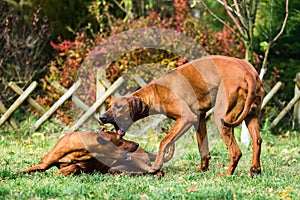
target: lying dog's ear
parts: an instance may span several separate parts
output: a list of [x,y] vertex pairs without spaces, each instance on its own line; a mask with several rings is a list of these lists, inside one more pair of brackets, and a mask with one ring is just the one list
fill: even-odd
[[101,135],[97,137],[97,139],[98,143],[104,145],[111,141],[111,138],[108,138],[105,134],[101,134]]

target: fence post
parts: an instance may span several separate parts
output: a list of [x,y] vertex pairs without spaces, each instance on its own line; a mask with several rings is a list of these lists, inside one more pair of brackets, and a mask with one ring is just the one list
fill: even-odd
[[52,115],[67,99],[78,89],[82,82],[78,81],[67,91],[69,92],[66,93],[55,103],[53,105],[41,118],[37,121],[36,122],[31,129],[31,131],[35,131],[36,130]]
[[135,75],[134,78],[134,79],[138,84],[141,88],[142,87],[146,85],[147,84],[139,75]]
[[[295,103],[294,108],[294,113],[293,111],[294,117],[294,121],[295,127],[293,127],[297,129],[300,128],[300,101],[297,101],[297,103]],[[299,71],[296,75],[295,80],[294,78],[295,84],[295,96],[300,93],[300,73]]]
[[[72,98],[72,100],[76,106],[77,105],[80,108],[85,111],[89,109],[89,106],[85,104],[82,100],[77,97],[73,95]],[[51,86],[52,86],[59,91],[64,94],[64,92],[65,94],[68,90],[58,83],[59,82],[54,81],[52,83],[51,81]],[[93,115],[96,120],[98,121],[98,119],[97,115]]]
[[[18,131],[18,127],[16,121],[12,118],[10,118],[9,121],[10,126],[16,131]],[[0,112],[4,114],[7,110],[5,106],[1,101],[0,99]]]
[[300,92],[293,97],[293,98],[288,104],[279,114],[273,121],[271,124],[271,127],[275,127],[279,122],[286,114],[289,110],[290,111],[293,106],[300,98]]
[[[107,89],[111,87],[112,86],[110,82],[104,77],[101,77],[103,78],[99,80],[103,86]],[[119,92],[114,92],[113,96],[117,98],[123,96],[119,94]]]
[[262,104],[262,108],[266,107],[265,106],[269,101],[278,91],[282,85],[282,81],[281,83],[280,81],[275,84],[275,85],[270,91],[264,98]]
[[[27,102],[33,107],[41,114],[43,115],[47,110],[34,100],[34,99],[29,96],[27,99]],[[16,83],[12,82],[11,83],[10,85],[9,85],[14,92],[15,92],[19,95],[20,95],[24,92]],[[51,121],[62,127],[65,127],[65,125],[55,118],[53,119],[51,119]]]
[[67,132],[72,132],[76,130],[92,115],[98,108],[106,99],[107,98],[122,84],[124,80],[123,77],[121,77],[114,82],[110,88],[97,100],[96,101],[82,116],[72,127],[64,131],[64,132],[69,131]]
[[[106,73],[105,69],[101,68],[100,67],[97,71],[96,86],[96,98],[97,100],[101,98],[100,97],[104,94],[106,89],[105,88],[101,82],[102,82],[101,80],[105,79],[106,75]],[[99,108],[99,113],[104,113],[106,109],[105,106],[105,104],[102,104]]]
[[0,120],[0,126],[6,121],[19,106],[25,101],[32,91],[36,88],[37,84],[37,82],[35,81],[33,82],[32,82],[22,95],[21,94],[18,98],[2,116]]
[[[39,104],[30,97],[27,98],[28,103],[34,107],[38,112],[44,114],[46,111],[46,109],[45,109]],[[9,86],[12,87],[10,88],[19,95],[21,95],[24,91],[20,88],[18,87],[16,83],[12,82],[11,82]]]

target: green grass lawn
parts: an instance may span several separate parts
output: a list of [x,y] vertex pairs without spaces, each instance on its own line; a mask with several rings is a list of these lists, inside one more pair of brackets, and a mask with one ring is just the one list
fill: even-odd
[[[252,154],[251,149],[240,144],[243,155],[233,176],[218,176],[225,172],[229,161],[227,150],[221,139],[217,139],[211,151],[212,158],[210,165],[210,171],[203,173],[196,173],[199,157],[196,142],[193,135],[188,135],[178,141],[176,145],[176,153],[173,159],[162,167],[166,175],[159,180],[151,176],[127,176],[100,174],[73,176],[65,177],[55,174],[56,169],[52,168],[45,173],[39,173],[28,175],[14,175],[17,171],[36,164],[41,160],[41,156],[47,153],[57,141],[60,135],[59,129],[50,124],[44,126],[40,133],[30,134],[23,134],[29,126],[23,125],[23,130],[17,133],[3,127],[0,132],[0,176],[1,180],[0,189],[0,199],[300,199],[300,133],[290,132],[280,136],[275,136],[267,132],[262,132],[263,142],[261,160],[263,169],[262,175],[252,179],[249,174],[249,170]],[[141,146],[149,150],[156,149],[160,138],[156,138],[156,144],[152,145],[141,142]],[[180,143],[186,143],[185,149],[180,147]]]

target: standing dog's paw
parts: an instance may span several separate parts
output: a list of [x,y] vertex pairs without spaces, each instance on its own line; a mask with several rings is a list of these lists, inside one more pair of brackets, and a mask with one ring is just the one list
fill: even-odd
[[251,168],[250,171],[251,172],[251,176],[252,178],[256,175],[260,175],[261,173],[261,168]]
[[199,167],[197,170],[197,172],[205,172],[209,170],[209,168],[207,167]]
[[157,165],[153,164],[150,169],[149,172],[150,174],[154,174],[159,171],[162,167],[162,165]]

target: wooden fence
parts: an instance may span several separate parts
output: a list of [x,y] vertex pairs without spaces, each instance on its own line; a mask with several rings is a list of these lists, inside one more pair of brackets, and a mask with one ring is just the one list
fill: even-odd
[[[54,81],[51,84],[53,87],[63,94],[51,107],[47,110],[33,99],[30,95],[34,90],[38,84],[35,82],[31,83],[28,88],[24,91],[13,82],[9,83],[9,87],[15,92],[19,95],[16,101],[7,109],[0,100],[0,111],[2,115],[0,119],[0,127],[6,122],[16,131],[18,131],[18,126],[16,122],[12,117],[12,114],[26,101],[36,110],[40,113],[41,117],[36,121],[28,131],[33,132],[37,130],[48,120],[49,120],[63,128],[65,132],[71,132],[77,130],[88,118],[93,117],[93,119],[98,121],[98,115],[95,111],[99,111],[100,113],[104,112],[106,108],[104,103],[106,99],[112,95],[116,97],[120,97],[121,96],[116,90],[121,86],[124,81],[124,77],[121,77],[112,84],[105,78],[106,76],[104,68],[97,70],[97,78],[96,85],[97,89],[96,96],[96,100],[93,105],[89,106],[85,104],[82,100],[74,95],[75,91],[81,86],[81,82],[79,80],[73,84],[71,88],[67,89],[60,85],[58,82]],[[75,122],[69,127],[60,122],[59,120],[54,117],[52,117],[57,110],[65,102],[71,97],[74,104],[84,111],[84,114]],[[140,77],[136,76],[135,79],[140,86],[144,86],[146,84]]]
[[[37,86],[36,82],[31,83],[25,91],[20,88],[14,83],[9,84],[10,88],[19,95],[16,101],[7,109],[0,100],[0,111],[2,115],[0,119],[0,126],[7,122],[14,130],[18,131],[18,126],[15,120],[11,117],[15,110],[17,109],[26,101],[41,114],[41,117],[34,123],[29,131],[33,132],[39,129],[43,123],[49,120],[63,128],[65,132],[71,132],[77,130],[88,118],[92,117],[93,119],[98,121],[98,116],[96,112],[97,110],[101,113],[106,110],[104,103],[106,99],[112,95],[116,97],[122,96],[116,91],[124,81],[124,77],[121,77],[112,84],[105,78],[105,70],[100,68],[97,72],[97,81],[96,85],[97,87],[96,100],[93,105],[89,106],[85,104],[85,103],[73,94],[81,86],[81,82],[77,81],[71,88],[67,89],[62,86],[57,82],[52,82],[51,85],[63,94],[48,110],[44,108],[33,99],[30,95]],[[84,111],[84,114],[75,122],[69,127],[66,126],[54,117],[52,117],[58,108],[67,100],[71,97],[74,104]],[[297,73],[295,80],[295,95],[280,113],[271,123],[271,127],[275,127],[284,116],[294,107],[295,126],[300,127],[300,73]],[[265,97],[263,103],[263,107],[269,102],[278,91],[283,84],[279,81],[269,92]],[[135,76],[134,78],[140,87],[146,85],[145,81],[139,76]],[[208,116],[213,112],[213,108],[208,112]]]

